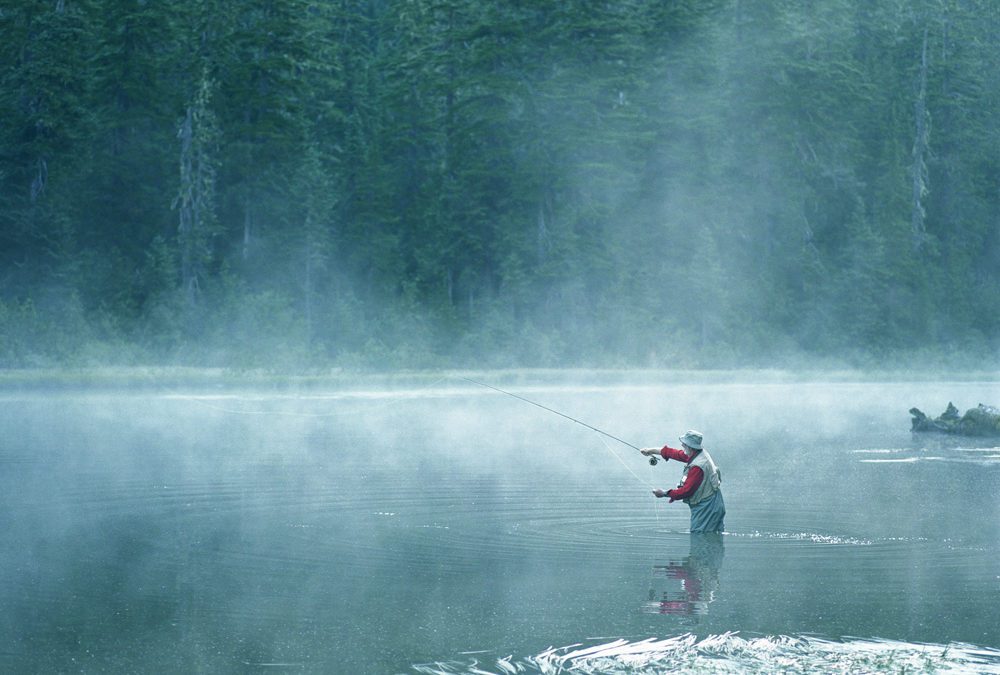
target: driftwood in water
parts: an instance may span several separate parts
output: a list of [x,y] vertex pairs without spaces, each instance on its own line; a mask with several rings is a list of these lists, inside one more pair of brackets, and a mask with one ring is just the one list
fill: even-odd
[[1000,436],[1000,409],[982,404],[975,408],[967,410],[964,415],[959,415],[959,410],[950,402],[945,412],[935,419],[929,418],[917,408],[911,408],[909,412],[913,416],[911,431],[932,431],[969,436]]

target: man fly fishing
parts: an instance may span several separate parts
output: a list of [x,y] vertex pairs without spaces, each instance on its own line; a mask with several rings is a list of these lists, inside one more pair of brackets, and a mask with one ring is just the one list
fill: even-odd
[[691,522],[690,529],[691,533],[722,532],[724,528],[725,507],[721,491],[721,474],[708,452],[702,448],[703,435],[691,429],[680,439],[683,451],[665,446],[661,449],[653,448],[642,449],[587,423],[539,403],[494,386],[463,377],[466,381],[512,397],[562,417],[630,447],[651,458],[649,463],[656,464],[653,456],[658,454],[665,460],[672,459],[685,463],[682,480],[678,487],[667,491],[657,489],[652,492],[657,498],[670,497],[670,502],[681,500],[687,503],[691,510]]
[[683,449],[677,449],[666,446],[662,448],[644,448],[639,451],[648,458],[659,454],[664,460],[674,459],[685,464],[681,482],[676,488],[665,491],[657,489],[652,492],[658,498],[668,497],[671,503],[679,500],[689,504],[691,514],[690,529],[691,533],[710,532],[722,532],[724,528],[725,506],[721,490],[721,472],[707,451],[703,447],[703,435],[699,432],[690,430],[679,438]]

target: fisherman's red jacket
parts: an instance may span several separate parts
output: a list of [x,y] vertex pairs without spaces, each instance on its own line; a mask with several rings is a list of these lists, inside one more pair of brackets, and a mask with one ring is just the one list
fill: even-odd
[[[684,483],[676,488],[666,491],[666,495],[671,501],[687,499],[693,495],[700,486],[705,474],[699,466],[691,466],[688,470]],[[667,460],[672,459],[686,464],[690,462],[694,455],[688,455],[682,450],[664,446],[660,452],[661,456]]]

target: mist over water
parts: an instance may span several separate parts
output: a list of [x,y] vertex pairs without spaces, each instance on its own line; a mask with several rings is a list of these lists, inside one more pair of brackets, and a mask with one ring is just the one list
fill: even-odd
[[688,535],[688,508],[652,498],[651,488],[675,486],[682,469],[672,461],[651,467],[633,450],[541,409],[450,376],[424,385],[382,387],[372,384],[294,392],[217,390],[4,392],[0,425],[0,518],[6,535],[0,584],[0,668],[10,671],[469,672],[649,672],[688,668],[772,671],[779,666],[816,670],[942,669],[999,670],[997,608],[1000,597],[1000,442],[910,434],[908,408],[936,413],[952,400],[960,409],[1000,401],[997,382],[790,381],[744,374],[732,379],[664,373],[601,378],[479,375],[482,379],[559,410],[641,447],[671,443],[688,428],[700,429],[724,476],[727,532],[717,538]]

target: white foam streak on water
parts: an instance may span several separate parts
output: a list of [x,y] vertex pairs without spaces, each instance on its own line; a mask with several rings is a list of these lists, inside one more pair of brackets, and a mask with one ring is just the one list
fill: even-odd
[[[931,448],[883,448],[857,449],[849,452],[853,455],[869,456],[874,455],[879,457],[865,457],[857,460],[861,464],[912,464],[922,462],[936,462],[967,463],[983,465],[995,465],[1000,458],[1000,447],[969,447],[957,446],[948,448],[945,456],[937,454],[926,454]],[[880,457],[885,455],[899,455],[892,457]],[[943,448],[934,448],[938,453]]]
[[575,644],[565,647],[547,649],[536,655],[517,660],[509,656],[497,660],[494,671],[477,660],[468,663],[446,662],[413,665],[413,671],[427,675],[445,675],[497,673],[585,673],[632,674],[674,672],[729,673],[890,672],[1000,673],[1000,650],[959,643],[938,645],[871,639],[826,640],[814,637],[772,636],[756,638],[745,638],[730,632],[699,639],[690,633],[662,639],[651,638],[635,641],[624,639],[586,646]]
[[906,458],[882,459],[866,459],[858,460],[862,463],[914,463],[916,462],[944,458],[930,457],[908,457]]
[[874,544],[874,540],[851,537],[845,537],[807,532],[788,533],[751,531],[747,533],[727,533],[727,536],[737,537],[760,538],[776,540],[783,540],[802,541],[821,544],[859,546],[870,546]]
[[1000,458],[1000,455],[983,455],[969,457],[957,456],[951,457],[929,456],[883,459],[865,459],[859,460],[860,463],[871,464],[910,464],[922,462],[941,462],[958,463],[986,465],[990,466],[995,465]]

